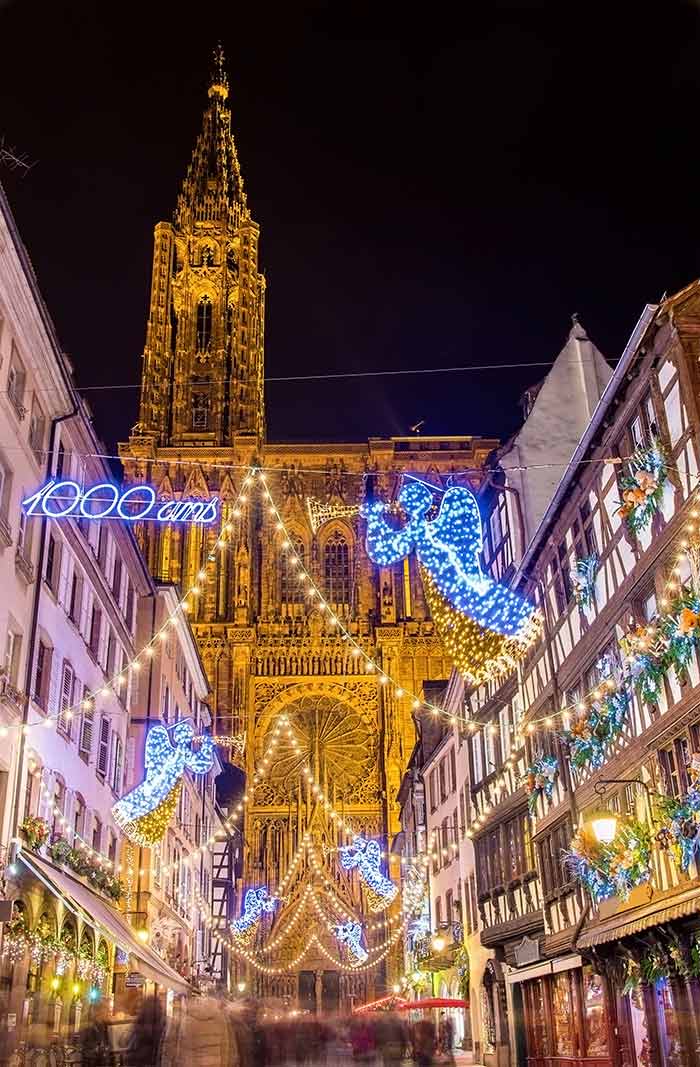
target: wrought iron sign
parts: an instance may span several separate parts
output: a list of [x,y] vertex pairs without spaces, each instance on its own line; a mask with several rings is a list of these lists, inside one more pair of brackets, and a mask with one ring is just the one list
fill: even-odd
[[59,519],[69,517],[92,519],[118,518],[128,522],[150,521],[207,524],[219,519],[219,497],[214,497],[206,501],[186,500],[157,501],[155,489],[147,484],[135,485],[125,490],[112,483],[106,482],[89,487],[82,486],[73,480],[57,481],[53,478],[32,495],[23,500],[21,506],[25,515]]

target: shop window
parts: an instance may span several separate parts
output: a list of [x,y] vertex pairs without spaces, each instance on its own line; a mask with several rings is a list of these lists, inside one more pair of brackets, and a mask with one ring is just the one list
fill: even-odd
[[550,1055],[550,1045],[547,1027],[547,1013],[545,1007],[545,995],[543,979],[539,978],[524,984],[524,1001],[527,1032],[527,1044],[530,1057],[544,1057]]
[[552,1017],[554,1033],[555,1055],[562,1056],[575,1056],[574,1037],[574,1031],[572,1026],[573,1010],[571,991],[571,976],[569,970],[553,976],[551,988],[552,1000]]
[[586,1050],[587,1057],[608,1056],[608,1029],[605,1005],[604,981],[601,975],[597,974],[592,966],[588,965],[583,967],[582,975],[583,989],[583,1004]]

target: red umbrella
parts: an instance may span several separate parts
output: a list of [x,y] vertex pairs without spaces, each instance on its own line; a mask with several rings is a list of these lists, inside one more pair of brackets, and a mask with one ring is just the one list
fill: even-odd
[[436,1008],[458,1008],[467,1009],[469,1006],[467,1002],[461,999],[445,998],[427,998],[419,1000],[411,1001],[406,1001],[397,1008],[402,1011]]

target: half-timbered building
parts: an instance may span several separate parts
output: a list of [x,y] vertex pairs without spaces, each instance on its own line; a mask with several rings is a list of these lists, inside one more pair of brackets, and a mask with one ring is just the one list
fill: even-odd
[[[698,459],[697,362],[700,349],[700,282],[655,306],[646,307],[573,455],[519,562],[510,572],[512,584],[530,593],[544,617],[542,637],[512,676],[466,693],[464,731],[469,743],[469,797],[465,813],[474,845],[482,943],[493,953],[498,989],[493,1005],[510,1027],[510,1063],[541,1067],[592,1063],[604,1067],[667,1067],[700,1063],[698,916],[700,912],[700,884],[695,858],[698,827],[693,808],[700,747],[700,670],[696,643]],[[495,471],[480,499],[485,526],[514,514]]]

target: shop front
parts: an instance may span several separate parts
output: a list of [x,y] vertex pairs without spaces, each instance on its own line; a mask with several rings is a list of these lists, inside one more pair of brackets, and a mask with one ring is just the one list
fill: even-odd
[[111,1018],[121,1018],[127,1027],[144,994],[151,992],[162,994],[167,1002],[176,993],[188,993],[190,986],[138,936],[122,915],[80,879],[38,855],[20,852],[16,861],[16,873],[7,881],[12,901],[12,918],[4,924],[0,965],[0,1059],[7,1058],[19,1042],[38,1047],[69,1045],[90,1019],[98,1002],[106,1002]]
[[643,919],[617,926],[601,923],[588,930],[577,942],[580,953],[511,971],[507,977],[513,1067],[696,1067],[700,1064],[700,921],[696,918],[678,919],[678,904],[659,915],[668,921],[648,927]]
[[527,973],[513,972],[507,978],[512,1008],[510,1015],[515,1029],[511,1046],[517,1050],[516,1064],[520,1067],[584,1067],[620,1067],[620,1061],[614,1057],[611,1035],[612,1013],[606,978],[593,964],[585,962],[577,955],[526,969]]
[[623,1067],[693,1067],[700,1064],[700,918],[697,888],[674,897],[673,902],[654,902],[623,924],[618,916],[587,929],[577,944],[586,955],[595,960],[597,968],[606,978],[613,1007],[618,1063]]

